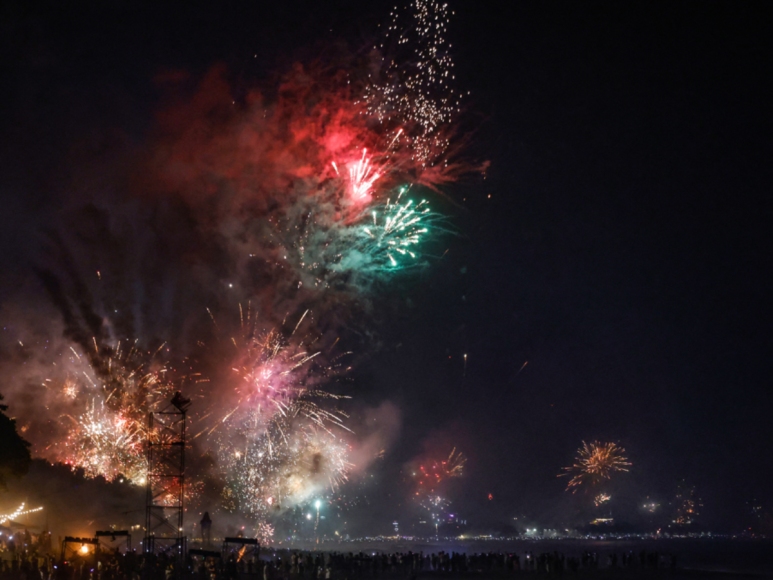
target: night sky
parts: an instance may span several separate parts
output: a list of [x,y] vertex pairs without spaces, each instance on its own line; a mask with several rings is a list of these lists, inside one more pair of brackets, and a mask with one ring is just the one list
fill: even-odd
[[[379,345],[354,370],[354,396],[371,406],[389,400],[402,410],[402,431],[376,472],[388,487],[403,465],[429,446],[458,447],[468,456],[467,472],[455,489],[454,505],[471,520],[506,520],[519,514],[554,522],[571,503],[557,474],[584,439],[620,442],[634,465],[619,481],[619,493],[634,503],[648,495],[668,502],[682,477],[697,488],[710,526],[740,526],[745,502],[755,498],[770,502],[771,422],[771,200],[770,34],[773,12],[763,2],[617,3],[458,2],[450,31],[459,89],[469,90],[463,125],[472,130],[464,155],[491,163],[485,177],[473,174],[446,188],[439,203],[456,233],[441,240],[434,266],[394,286],[384,297],[374,334]],[[279,3],[243,2],[7,2],[2,9],[2,70],[0,176],[0,313],[6,316],[18,299],[47,301],[33,271],[42,250],[41,235],[67,201],[78,197],[78,174],[93,172],[88,165],[141,145],[152,128],[161,97],[155,78],[161,71],[184,70],[197,79],[216,63],[225,63],[236,95],[269,79],[295,61],[308,61],[320,46],[348,45],[354,52],[370,45],[393,3],[340,1],[317,4],[291,1]],[[374,513],[387,522],[394,506],[383,488],[369,492],[384,505]]]

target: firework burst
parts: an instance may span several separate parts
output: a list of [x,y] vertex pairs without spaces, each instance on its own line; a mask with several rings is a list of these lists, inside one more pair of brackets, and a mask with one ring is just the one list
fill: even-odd
[[226,359],[222,365],[231,371],[222,381],[229,387],[213,401],[206,386],[209,381],[203,380],[199,398],[203,401],[211,400],[209,405],[200,411],[197,420],[203,427],[194,438],[202,434],[211,435],[221,430],[250,425],[250,430],[255,433],[268,429],[272,422],[284,417],[301,416],[322,429],[328,424],[343,427],[341,415],[326,410],[316,403],[325,399],[334,400],[346,398],[320,389],[320,385],[342,371],[341,360],[349,352],[337,356],[327,363],[317,334],[303,332],[304,321],[312,325],[312,315],[308,310],[300,316],[294,327],[287,330],[276,328],[262,330],[249,302],[246,309],[239,305],[240,321],[239,330],[226,340]]
[[300,405],[295,405],[290,413],[275,418],[271,426],[261,433],[246,433],[247,429],[240,430],[245,442],[238,450],[230,447],[221,455],[227,474],[227,494],[231,497],[232,509],[254,515],[260,524],[291,507],[301,504],[327,489],[334,489],[347,480],[351,465],[348,461],[349,446],[340,435],[311,423],[300,414]]
[[437,494],[430,494],[423,498],[420,503],[421,508],[427,511],[430,519],[432,523],[436,528],[445,521],[448,513],[448,509],[452,502],[445,498]]
[[[268,525],[268,518],[308,499],[314,493],[337,486],[346,480],[351,466],[347,459],[350,448],[341,435],[349,431],[345,425],[346,414],[330,406],[345,397],[322,390],[319,386],[339,372],[340,356],[329,362],[317,343],[317,337],[304,331],[304,323],[311,323],[311,313],[305,312],[292,329],[261,331],[248,304],[247,310],[240,308],[240,330],[227,341],[231,348],[230,376],[224,381],[231,386],[229,395],[214,401],[199,420],[203,424],[208,417],[215,424],[199,432],[211,436],[225,484],[223,493],[227,509],[253,515],[259,527]],[[202,393],[202,400],[209,398]]]
[[93,352],[82,355],[73,349],[69,361],[73,369],[62,384],[61,395],[81,411],[63,416],[69,424],[67,436],[62,445],[49,447],[47,451],[56,459],[76,469],[83,469],[87,477],[101,476],[111,481],[120,476],[135,484],[145,484],[146,474],[145,444],[152,435],[148,425],[148,414],[166,404],[174,391],[174,386],[167,378],[167,366],[157,358],[165,345],[153,352],[141,351],[136,340],[126,349],[120,341],[115,348],[99,347],[95,340]]
[[466,457],[454,447],[448,456],[442,459],[429,457],[420,462],[413,473],[415,479],[418,486],[418,490],[414,492],[414,496],[420,497],[428,492],[433,492],[441,482],[462,476],[466,462]]
[[88,410],[75,421],[71,432],[65,442],[65,447],[68,452],[64,462],[75,468],[81,468],[87,477],[102,476],[112,481],[121,475],[130,481],[141,485],[146,482],[147,466],[145,456],[146,428],[132,420],[128,420],[118,412],[110,412],[102,401],[93,400]]
[[386,203],[371,210],[373,225],[362,226],[362,230],[368,237],[356,252],[370,256],[370,268],[380,270],[404,268],[405,262],[395,257],[417,259],[416,246],[427,232],[433,217],[425,199],[414,206],[413,199],[400,203],[406,188],[402,188],[394,203],[388,199]]
[[420,248],[423,241],[433,233],[443,231],[441,226],[443,219],[439,214],[432,212],[426,200],[416,201],[408,196],[408,187],[401,187],[394,196],[365,208],[351,222],[336,221],[329,208],[309,206],[306,211],[294,211],[279,222],[275,237],[276,248],[272,254],[282,255],[281,268],[291,268],[294,275],[293,290],[304,290],[329,297],[342,295],[366,296],[370,290],[377,287],[398,273],[426,264]]
[[566,473],[560,473],[558,477],[572,475],[566,489],[576,491],[580,486],[587,485],[593,486],[610,479],[613,473],[621,471],[628,471],[627,467],[631,465],[623,455],[625,450],[614,443],[600,443],[596,441],[589,444],[583,442],[583,446],[578,450],[575,464],[570,467],[563,468]]

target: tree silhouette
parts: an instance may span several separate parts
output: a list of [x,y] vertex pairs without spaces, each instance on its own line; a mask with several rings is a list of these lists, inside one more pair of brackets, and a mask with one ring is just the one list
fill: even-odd
[[[31,458],[29,449],[30,444],[17,433],[16,426],[16,421],[6,416],[7,405],[0,404],[0,490],[6,490],[8,477],[23,477],[28,471]],[[4,398],[0,394],[0,402]]]

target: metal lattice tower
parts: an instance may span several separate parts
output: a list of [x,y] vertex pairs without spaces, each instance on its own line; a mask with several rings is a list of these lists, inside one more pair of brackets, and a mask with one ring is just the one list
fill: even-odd
[[185,550],[185,540],[183,529],[185,478],[186,416],[190,402],[177,392],[167,407],[161,411],[149,413],[149,439],[147,453],[148,472],[146,483],[146,503],[145,536],[142,549],[146,554],[165,552],[178,558],[183,558]]

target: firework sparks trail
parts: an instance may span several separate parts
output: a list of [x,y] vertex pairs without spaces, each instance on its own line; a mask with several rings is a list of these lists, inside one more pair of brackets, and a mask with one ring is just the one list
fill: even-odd
[[596,507],[599,507],[605,503],[609,502],[611,500],[611,496],[609,494],[603,493],[598,493],[594,498],[594,503]]
[[452,88],[454,63],[449,51],[451,45],[446,41],[451,14],[446,4],[432,0],[414,0],[409,6],[406,17],[396,7],[390,15],[391,21],[379,49],[384,54],[390,47],[400,54],[390,58],[382,56],[384,67],[379,76],[367,86],[364,98],[368,114],[387,127],[394,127],[390,132],[392,143],[403,138],[414,161],[425,169],[437,164],[448,168],[447,160],[440,161],[451,143],[446,131],[459,111],[462,96]]
[[367,157],[367,149],[363,149],[362,157],[358,162],[351,164],[349,170],[350,176],[351,196],[355,201],[359,201],[371,195],[375,182],[383,175],[380,171],[373,168],[371,164],[371,158]]
[[583,446],[578,450],[575,464],[570,467],[563,468],[566,473],[559,474],[559,477],[574,474],[567,485],[567,491],[572,488],[574,493],[581,485],[596,485],[605,480],[609,480],[614,472],[628,471],[627,467],[631,465],[624,456],[625,450],[614,443],[601,443],[597,441],[589,444],[583,441]]

